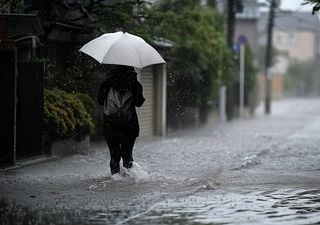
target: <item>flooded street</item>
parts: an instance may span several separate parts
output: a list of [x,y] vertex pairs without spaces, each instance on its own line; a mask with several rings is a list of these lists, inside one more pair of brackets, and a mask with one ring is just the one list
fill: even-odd
[[247,190],[242,190],[242,192],[230,191],[206,191],[198,193],[182,198],[170,199],[157,205],[153,210],[137,219],[131,224],[149,224],[152,220],[152,224],[319,224],[320,210],[320,199],[319,190],[287,189],[283,188],[278,190],[269,191],[264,187],[256,187],[256,189],[265,191]]
[[122,168],[121,175],[111,177],[108,166],[109,158],[105,143],[94,144],[91,152],[86,155],[77,155],[23,167],[0,174],[0,224],[154,224],[306,224],[320,224],[320,99],[293,99],[274,102],[272,115],[266,116],[259,111],[255,117],[229,123],[209,125],[205,127],[176,133],[163,138],[154,138],[146,140],[139,140],[135,147],[134,153],[135,165],[129,172]]

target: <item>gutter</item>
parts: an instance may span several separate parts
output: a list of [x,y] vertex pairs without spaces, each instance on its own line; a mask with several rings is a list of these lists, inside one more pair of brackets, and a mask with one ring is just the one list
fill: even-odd
[[174,42],[171,41],[167,39],[161,38],[158,39],[153,41],[154,45],[158,47],[167,48],[172,48],[174,46]]

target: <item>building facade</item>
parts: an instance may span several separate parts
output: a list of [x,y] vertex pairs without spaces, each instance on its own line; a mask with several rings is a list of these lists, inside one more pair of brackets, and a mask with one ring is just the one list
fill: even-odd
[[[312,15],[311,12],[297,12],[285,11],[283,12],[277,12],[274,20],[274,24],[272,42],[274,50],[274,58],[272,70],[273,80],[273,86],[276,90],[273,90],[273,97],[276,98],[282,97],[283,93],[283,85],[284,77],[290,64],[295,61],[302,62],[319,61],[320,38],[320,26],[319,19],[316,15]],[[259,23],[259,41],[260,49],[265,48],[266,42],[266,30],[268,19],[268,13],[264,12],[261,16]]]

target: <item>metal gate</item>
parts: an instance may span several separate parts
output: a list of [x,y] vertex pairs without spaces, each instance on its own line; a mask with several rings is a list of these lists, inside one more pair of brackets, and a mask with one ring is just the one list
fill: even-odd
[[43,114],[42,116],[43,110],[43,63],[38,62],[36,63],[27,63],[19,64],[18,67],[19,74],[18,78],[17,89],[18,102],[17,109],[17,144],[16,155],[17,159],[20,159],[42,154],[43,154]]
[[145,101],[143,105],[139,110],[140,134],[145,137],[154,135],[154,104],[155,98],[154,93],[155,95],[154,88],[154,76],[153,72],[152,67],[147,67],[142,70],[141,77],[141,83],[143,87],[143,93],[146,100]]
[[10,165],[14,164],[15,160],[15,123],[16,101],[15,103],[16,95],[16,66],[17,56],[16,49],[13,43],[1,43],[0,50],[0,105],[1,103],[0,112],[0,124],[1,142],[0,161],[0,165]]

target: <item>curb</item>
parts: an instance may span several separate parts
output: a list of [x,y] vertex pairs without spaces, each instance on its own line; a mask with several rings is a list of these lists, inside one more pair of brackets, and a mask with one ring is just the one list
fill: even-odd
[[0,168],[0,173],[6,172],[9,171],[16,169],[22,168],[21,167],[20,165],[15,165],[13,166],[6,167],[4,168]]
[[41,155],[43,156],[39,156],[25,159],[16,161],[15,165],[6,167],[4,168],[0,168],[0,173],[1,173],[17,169],[19,169],[25,166],[33,165],[39,163],[50,161],[58,158],[55,156],[51,156]]

